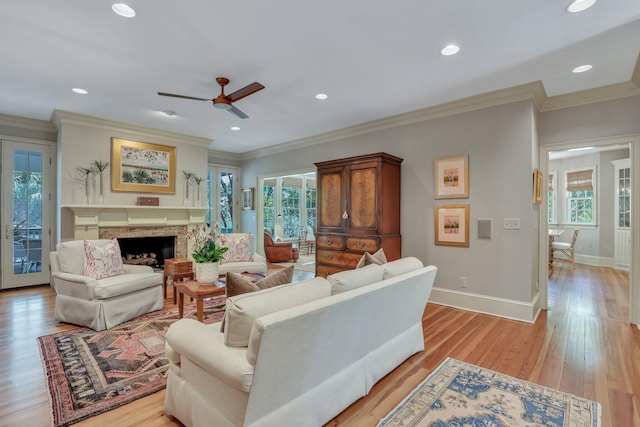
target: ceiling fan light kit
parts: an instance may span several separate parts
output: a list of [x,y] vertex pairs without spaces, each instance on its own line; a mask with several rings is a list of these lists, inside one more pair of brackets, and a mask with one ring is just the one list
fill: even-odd
[[221,93],[216,98],[210,99],[193,97],[162,92],[157,92],[158,95],[179,98],[206,101],[211,101],[214,107],[218,109],[226,110],[242,119],[250,117],[233,105],[233,102],[237,101],[258,91],[264,89],[263,85],[257,82],[252,83],[226,96],[224,92],[224,87],[229,83],[229,79],[225,77],[217,77],[216,82],[221,86]]

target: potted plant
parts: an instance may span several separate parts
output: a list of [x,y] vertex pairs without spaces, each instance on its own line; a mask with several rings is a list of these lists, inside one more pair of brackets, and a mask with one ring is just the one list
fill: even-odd
[[187,235],[188,239],[193,241],[192,248],[192,257],[195,263],[195,275],[198,282],[205,284],[212,284],[217,281],[219,274],[219,262],[223,257],[224,253],[228,252],[228,247],[224,247],[216,242],[214,230],[204,225],[200,225]]
[[103,174],[109,165],[109,161],[105,161],[95,160],[93,164],[93,167],[97,173],[100,180],[99,185],[98,204],[104,204],[104,178]]

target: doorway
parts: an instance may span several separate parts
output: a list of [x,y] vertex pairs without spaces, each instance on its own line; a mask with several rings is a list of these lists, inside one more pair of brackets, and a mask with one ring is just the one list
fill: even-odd
[[36,143],[2,140],[2,171],[0,182],[2,187],[1,216],[3,236],[1,248],[2,289],[14,288],[49,283],[49,262],[51,207],[52,201],[50,188],[52,163],[50,146]]
[[[633,174],[633,164],[639,160],[637,154],[640,149],[640,136],[613,138],[540,146],[540,166],[547,181],[556,190],[555,194],[550,191],[545,193],[540,214],[539,241],[539,250],[540,308],[544,309],[548,308],[549,299],[548,253],[549,229],[570,229],[572,234],[574,229],[580,229],[580,236],[586,238],[582,240],[583,250],[576,243],[576,261],[587,264],[614,267],[614,230],[615,226],[614,203],[619,202],[613,197],[614,189],[614,162],[603,160],[602,164],[592,167],[594,176],[599,175],[593,181],[593,190],[597,199],[593,211],[594,218],[584,217],[585,224],[577,224],[570,217],[572,206],[571,198],[588,196],[587,193],[572,194],[563,186],[562,179],[569,171],[557,171],[550,157],[555,153],[583,150],[604,151],[620,149],[628,149],[628,156],[630,160],[629,179],[629,187],[638,186],[639,174]],[[640,320],[640,301],[638,301],[638,275],[633,273],[639,271],[637,263],[630,255],[638,241],[638,227],[634,230],[632,221],[628,229],[630,235],[628,248],[631,261],[629,269],[629,323],[639,324]],[[637,210],[640,199],[629,196],[628,202],[630,210]],[[600,184],[600,176],[604,173],[607,178],[604,183]],[[592,246],[603,244],[602,252],[599,246],[595,250]],[[600,234],[606,237],[599,241]],[[590,234],[598,237],[587,238]],[[581,169],[590,169],[582,165]]]

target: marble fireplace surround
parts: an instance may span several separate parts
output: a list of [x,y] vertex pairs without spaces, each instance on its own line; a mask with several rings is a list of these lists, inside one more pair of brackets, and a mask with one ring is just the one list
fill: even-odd
[[61,207],[71,213],[75,240],[88,239],[130,237],[175,236],[175,257],[187,258],[187,232],[189,225],[204,224],[208,208],[157,206],[129,206],[99,205],[65,205]]

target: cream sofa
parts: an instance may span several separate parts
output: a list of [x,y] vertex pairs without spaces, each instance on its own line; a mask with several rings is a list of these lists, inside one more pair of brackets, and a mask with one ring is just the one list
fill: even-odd
[[167,333],[166,354],[170,362],[165,401],[165,414],[176,418],[186,426],[321,426],[362,396],[366,396],[374,384],[410,356],[424,349],[422,317],[438,269],[433,266],[424,267],[416,258],[405,258],[383,265],[372,265],[331,276],[327,279],[317,277],[309,280],[231,297],[227,300],[224,333],[220,331],[220,324],[205,325],[191,319],[183,319],[173,324]]
[[[50,262],[52,274],[52,283],[56,292],[54,320],[85,326],[98,331],[110,328],[140,315],[161,309],[163,305],[162,273],[154,273],[152,267],[124,264],[125,274],[105,278],[97,280],[84,274],[84,240],[59,243],[56,247],[56,251],[50,253]],[[99,247],[106,245],[110,240],[90,240]]]

